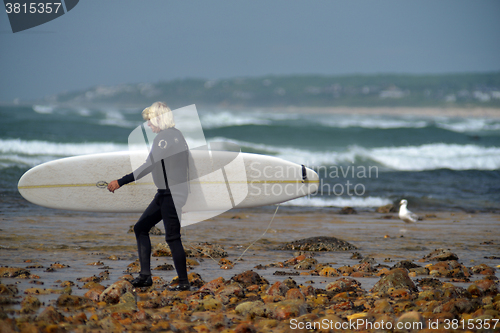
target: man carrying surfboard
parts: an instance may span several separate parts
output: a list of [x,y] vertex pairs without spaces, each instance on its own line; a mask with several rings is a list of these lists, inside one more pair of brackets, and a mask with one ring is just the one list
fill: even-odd
[[158,189],[157,193],[134,227],[137,243],[141,270],[139,276],[132,281],[133,287],[146,287],[152,285],[150,261],[151,255],[151,244],[149,232],[159,221],[163,219],[166,235],[166,241],[171,250],[174,264],[178,275],[179,282],[178,286],[170,286],[169,290],[189,290],[190,286],[187,275],[186,260],[185,252],[182,244],[180,231],[181,227],[180,219],[183,207],[186,202],[188,193],[188,147],[183,135],[175,126],[173,114],[169,107],[161,102],[156,102],[142,111],[143,118],[148,121],[148,125],[156,135],[153,142],[148,156],[145,162],[133,172],[109,183],[108,190],[113,193],[122,186],[152,173],[153,180]]

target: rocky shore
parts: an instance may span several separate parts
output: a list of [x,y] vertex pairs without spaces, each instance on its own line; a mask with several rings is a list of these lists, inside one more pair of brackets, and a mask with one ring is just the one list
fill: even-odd
[[[418,225],[402,225],[400,221],[386,218],[387,213],[363,213],[352,215],[333,215],[328,212],[282,213],[263,238],[253,246],[246,256],[240,257],[245,245],[258,237],[267,226],[271,213],[266,211],[250,211],[243,213],[229,213],[184,230],[185,247],[188,254],[189,277],[194,290],[182,292],[170,292],[165,287],[176,282],[169,251],[161,236],[152,236],[154,247],[153,267],[154,283],[150,288],[134,289],[129,281],[138,270],[133,241],[122,221],[109,220],[95,228],[93,242],[98,244],[100,237],[109,245],[112,232],[117,233],[115,250],[73,249],[48,250],[41,245],[33,250],[13,245],[22,243],[22,222],[3,230],[13,238],[5,243],[10,249],[1,251],[0,284],[0,332],[123,332],[127,331],[180,332],[333,332],[337,331],[388,332],[494,332],[500,330],[500,300],[498,276],[499,239],[492,231],[498,227],[499,217],[494,215],[472,215],[449,213],[436,213]],[[76,224],[71,226],[72,233],[65,234],[61,224],[58,240],[74,237]],[[443,245],[435,250],[429,246]]]
[[[194,291],[177,292],[167,291],[166,286],[177,281],[166,281],[160,277],[155,277],[153,287],[134,289],[130,283],[133,275],[125,274],[106,288],[110,273],[105,270],[96,276],[77,278],[77,281],[55,281],[59,288],[43,288],[39,276],[30,271],[41,267],[29,264],[27,268],[13,267],[1,267],[0,302],[0,332],[86,332],[161,331],[184,332],[281,332],[314,330],[324,332],[339,330],[352,331],[439,331],[467,331],[484,329],[487,325],[494,331],[500,328],[500,298],[496,268],[483,264],[468,267],[460,263],[457,255],[445,249],[437,249],[416,262],[405,260],[389,265],[383,263],[377,264],[372,257],[361,258],[359,264],[334,268],[330,263],[319,263],[309,251],[295,253],[294,257],[284,261],[265,264],[237,274],[228,279],[221,277],[206,282],[203,276],[195,272],[188,274]],[[299,285],[291,276],[272,283],[260,275],[258,271],[272,269],[277,276],[282,269],[291,269],[290,275],[329,277],[329,283],[319,287],[311,280]],[[193,257],[203,258],[227,256],[221,246],[205,243],[198,246],[199,252],[191,252]],[[363,289],[357,278],[372,277],[378,280],[370,290]],[[16,279],[28,279],[34,286],[20,291],[16,286]],[[311,239],[304,241],[314,248],[321,248],[327,242],[324,237],[318,237],[315,244]],[[222,257],[219,262],[221,269],[232,269],[235,263]],[[49,294],[56,295],[55,299],[43,304],[38,297]],[[69,267],[64,264],[55,263],[45,270],[60,270]],[[162,250],[163,245],[157,245],[154,256],[167,255]],[[75,289],[87,290],[83,295],[73,295]],[[453,282],[469,283],[467,287],[456,286]],[[190,265],[200,265],[196,259],[190,259]],[[128,267],[137,267],[135,260]]]

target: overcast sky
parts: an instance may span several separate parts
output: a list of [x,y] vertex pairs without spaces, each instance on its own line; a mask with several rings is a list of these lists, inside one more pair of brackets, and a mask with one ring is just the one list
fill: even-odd
[[112,85],[126,83],[154,82],[188,77],[212,79],[273,74],[310,74],[433,73],[500,71],[500,0],[466,1],[459,0],[365,1],[277,1],[249,1],[82,0],[73,10],[50,22],[13,35],[6,12],[0,13],[0,101],[39,98],[64,91],[84,89],[96,85]]

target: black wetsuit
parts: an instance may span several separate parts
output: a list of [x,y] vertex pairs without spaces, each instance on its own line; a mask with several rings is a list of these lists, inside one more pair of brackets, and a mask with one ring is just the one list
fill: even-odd
[[162,219],[165,227],[166,240],[171,250],[174,263],[178,276],[180,284],[188,284],[185,252],[182,245],[180,232],[182,208],[187,200],[188,190],[188,147],[182,133],[173,127],[159,132],[153,141],[151,150],[145,163],[136,170],[118,180],[118,184],[122,186],[151,173],[158,190],[153,200],[135,225],[134,230],[136,236],[141,269],[140,276],[151,276],[150,258],[151,254],[151,244],[149,236],[149,230]]

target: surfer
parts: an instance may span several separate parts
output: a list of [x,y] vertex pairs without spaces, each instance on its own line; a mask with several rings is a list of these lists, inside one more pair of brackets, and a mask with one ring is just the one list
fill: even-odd
[[157,193],[134,227],[137,244],[141,271],[139,276],[132,281],[133,287],[146,287],[152,285],[151,269],[150,265],[151,255],[151,244],[149,232],[159,221],[163,219],[166,235],[166,241],[170,248],[172,254],[174,265],[178,275],[179,282],[177,286],[169,286],[169,290],[190,290],[190,284],[187,276],[186,255],[181,240],[181,224],[180,220],[183,206],[186,202],[188,193],[188,147],[183,135],[175,126],[173,114],[169,107],[161,102],[156,102],[142,111],[143,118],[148,121],[148,125],[156,135],[145,163],[131,173],[117,180],[111,181],[108,186],[108,190],[113,193],[122,186],[152,173],[154,182],[158,189]]

